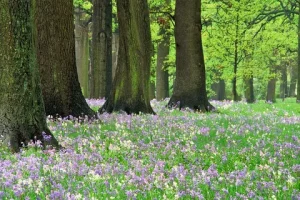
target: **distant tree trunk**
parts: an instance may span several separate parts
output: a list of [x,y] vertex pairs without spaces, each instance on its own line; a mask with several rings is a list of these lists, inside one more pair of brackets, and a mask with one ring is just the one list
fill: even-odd
[[[149,92],[149,96],[150,100],[155,99],[156,93],[155,95],[156,90],[155,92],[156,88],[155,81],[150,80],[153,78],[151,77],[155,77],[155,73],[156,71],[154,66],[152,66],[152,62],[151,61],[150,67],[150,79]],[[151,56],[151,60],[152,60],[152,58],[156,55],[155,52],[155,46],[152,42]]]
[[89,45],[89,27],[87,22],[81,20],[81,15],[83,15],[79,13],[75,13],[75,37],[76,63],[79,80],[80,84],[83,94],[86,98],[89,97]]
[[253,76],[245,78],[245,83],[246,87],[245,90],[245,94],[246,102],[249,103],[253,103],[255,102],[254,89],[253,80]]
[[[300,103],[300,14],[298,14],[298,64],[297,62],[298,66],[297,67],[298,75],[297,80],[298,78],[297,83],[297,95],[296,102],[299,103]],[[299,10],[300,12],[300,3],[298,3]]]
[[201,1],[197,0],[176,0],[175,17],[175,23],[176,21],[175,30],[176,52],[176,76],[173,94],[168,104],[169,108],[178,105],[180,109],[186,107],[204,112],[212,110],[213,106],[208,102],[206,88],[205,68],[201,34]]
[[[157,55],[156,76],[156,99],[158,100],[162,100],[168,97],[169,97],[169,75],[166,63],[165,62],[167,59],[169,54],[170,38],[170,33],[169,35],[168,30],[170,27],[169,20],[164,18],[160,24],[160,31],[159,35],[161,35],[162,39],[159,43],[157,47]],[[166,5],[170,5],[170,0],[166,0]]]
[[280,98],[284,100],[287,96],[288,89],[287,88],[287,68],[286,66],[282,66],[281,72],[280,85]]
[[217,68],[214,68],[212,73],[211,76],[211,80],[212,80],[216,81],[212,83],[211,86],[211,91],[212,89],[214,91],[214,95],[210,97],[211,99],[216,100],[222,101],[223,100],[226,98],[225,85],[225,81],[222,79],[221,78],[223,72],[221,70],[217,70]]
[[237,14],[236,19],[236,32],[234,44],[234,76],[232,82],[232,90],[233,100],[235,101],[239,101],[240,99],[237,92],[237,76],[238,60],[238,43],[239,43],[238,39],[239,23],[239,14]]
[[148,5],[146,0],[117,0],[117,5],[120,35],[119,42],[119,50],[117,72],[113,83],[113,87],[108,99],[99,111],[101,112],[110,112],[122,110],[129,114],[134,113],[154,113],[151,107],[149,98],[150,76],[151,54],[151,42],[150,25]]
[[165,62],[169,54],[170,36],[166,31],[164,27],[161,27],[160,34],[163,38],[161,42],[158,44],[157,55],[156,75],[156,86],[157,96],[157,100],[162,100],[168,97],[169,97],[169,76],[167,66]]
[[92,66],[91,64],[92,70],[92,92],[91,94],[92,98],[101,98],[108,97],[109,93],[111,89],[112,81],[112,5],[111,0],[94,0],[93,9],[93,22],[92,33],[93,31],[92,38]]
[[210,95],[210,99],[214,100],[218,100],[217,97],[218,92],[219,88],[219,82],[213,82],[211,85],[211,90],[215,93],[212,95]]
[[226,90],[225,83],[225,82],[222,78],[219,82],[219,89],[218,96],[218,100],[225,100],[226,98],[226,92],[225,88]]
[[119,47],[119,33],[118,29],[113,33],[112,50],[112,77],[114,80],[116,71],[117,66]]
[[289,95],[290,97],[294,97],[296,96],[295,89],[296,91],[297,77],[297,68],[294,66],[291,67],[290,75],[291,79],[290,82]]
[[222,80],[217,81],[219,82],[214,83],[211,85],[211,89],[215,92],[215,95],[211,97],[211,99],[216,100],[222,101],[223,100],[226,98],[225,85],[225,81],[221,79]]
[[[0,139],[4,145],[8,145],[13,152],[19,152],[22,143],[26,146],[30,140],[34,141],[39,140],[45,145],[51,145],[58,148],[58,142],[51,133],[47,126],[43,100],[40,87],[40,83],[36,59],[36,54],[32,40],[34,36],[33,27],[34,27],[31,14],[34,6],[31,1],[11,0],[0,0],[0,56],[0,115]],[[43,131],[47,136],[51,136],[49,141],[44,140]]]
[[267,92],[266,101],[269,102],[275,103],[276,101],[276,94],[275,96],[276,88],[276,78],[273,78],[268,81]]
[[74,24],[73,7],[73,0],[36,0],[36,14],[35,18],[37,26],[37,59],[40,70],[43,97],[45,104],[46,114],[56,116],[58,115],[64,117],[71,115],[77,117],[84,115],[92,116],[96,113],[90,109],[82,94],[78,78],[76,66],[75,51]]

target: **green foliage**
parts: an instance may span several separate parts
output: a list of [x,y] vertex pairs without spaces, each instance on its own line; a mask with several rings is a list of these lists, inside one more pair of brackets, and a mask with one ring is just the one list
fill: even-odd
[[73,5],[74,3],[75,8],[80,8],[86,11],[91,13],[92,6],[92,2],[89,0],[73,0]]
[[[214,82],[222,79],[230,83],[234,76],[233,69],[235,54],[235,50],[237,50],[237,56],[238,68],[237,75],[239,93],[242,93],[244,89],[243,82],[244,78],[252,76],[255,78],[254,85],[260,88],[264,88],[267,82],[274,74],[273,68],[280,66],[287,62],[292,63],[296,56],[294,51],[297,47],[297,34],[295,25],[286,20],[285,16],[280,16],[271,20],[267,23],[264,21],[257,21],[258,16],[262,13],[266,6],[270,6],[274,8],[278,7],[278,1],[240,0],[219,1],[205,0],[202,5],[203,39],[205,59],[208,77],[208,87]],[[259,91],[261,96],[266,91]],[[231,84],[227,84],[227,86],[231,87]]]

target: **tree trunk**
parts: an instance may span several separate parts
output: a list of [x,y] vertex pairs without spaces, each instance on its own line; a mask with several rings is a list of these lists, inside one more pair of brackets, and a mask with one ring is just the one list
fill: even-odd
[[[299,103],[300,103],[300,14],[298,14],[298,60],[297,73],[298,75],[297,80],[298,78],[297,85],[297,95],[296,102]],[[298,4],[299,10],[300,12],[300,3]]]
[[[162,39],[159,43],[157,49],[157,55],[156,76],[156,99],[158,100],[162,100],[168,97],[169,97],[169,76],[167,66],[165,62],[167,60],[169,53],[170,39],[170,35],[168,31],[170,27],[169,21],[170,20],[166,19],[160,24],[160,31],[159,35],[161,35]],[[166,0],[166,3],[169,7],[170,1],[170,0]]]
[[[33,23],[31,13],[36,8],[32,8],[35,4],[30,1],[12,0],[0,0],[0,56],[0,116],[0,139],[4,145],[8,145],[13,152],[19,152],[20,148],[24,143],[25,147],[30,141],[40,140],[44,145],[51,145],[58,148],[58,143],[47,127],[44,106],[41,93],[39,75],[36,60],[36,54],[33,41],[34,35]],[[47,137],[51,136],[48,141],[43,135],[43,131]]]
[[173,94],[168,104],[169,107],[179,106],[179,109],[187,107],[196,110],[205,112],[213,109],[213,106],[208,102],[206,88],[206,80],[204,59],[201,34],[201,1],[197,0],[176,0],[175,17],[175,23],[176,21],[175,30],[176,54],[176,76]]
[[280,85],[280,97],[283,101],[287,96],[287,90],[288,92],[287,85],[287,68],[286,66],[282,66],[281,72]]
[[151,100],[155,98],[155,86],[154,82],[151,82],[150,80],[150,83],[149,96],[150,100]]
[[214,93],[214,95],[212,95],[211,94],[210,99],[214,100],[218,100],[217,93],[218,95],[219,87],[219,82],[213,82],[211,85],[211,89]]
[[294,97],[296,96],[295,89],[296,91],[297,77],[297,68],[294,66],[291,67],[290,75],[291,79],[290,82],[289,95],[290,97]]
[[112,81],[112,5],[111,0],[94,0],[93,7],[93,12],[92,43],[92,72],[92,89],[91,98],[101,98],[108,97],[109,93],[111,89]]
[[211,85],[211,89],[215,92],[215,95],[211,97],[211,99],[216,100],[222,101],[223,100],[226,98],[225,95],[225,81],[221,79],[220,81],[219,79],[219,82],[214,83]]
[[254,92],[253,77],[252,75],[251,77],[249,77],[245,78],[245,86],[246,86],[245,90],[245,94],[246,102],[249,103],[254,103],[255,101]]
[[169,76],[167,66],[165,62],[169,54],[170,36],[167,32],[166,29],[169,27],[161,27],[160,34],[163,38],[161,42],[158,44],[157,55],[156,75],[156,82],[157,100],[162,100],[168,97],[169,97]]
[[268,81],[267,91],[266,102],[270,102],[275,103],[276,101],[276,97],[275,93],[276,89],[276,78],[273,78]]
[[225,81],[221,79],[219,82],[219,87],[218,96],[218,100],[222,100],[221,101],[226,99],[226,90],[224,89],[226,89],[225,85]]
[[106,112],[110,113],[114,111],[118,111],[122,110],[129,114],[134,113],[154,113],[151,107],[149,98],[150,76],[151,54],[151,42],[150,25],[148,5],[146,0],[117,0],[117,5],[120,35],[119,42],[119,50],[117,70],[115,78],[113,83],[113,87],[108,99],[100,110],[101,113]]
[[35,18],[37,26],[37,59],[40,70],[41,81],[42,85],[42,91],[45,104],[46,114],[49,115],[66,117],[71,115],[77,117],[84,115],[92,116],[96,113],[89,108],[82,94],[78,78],[76,66],[75,51],[74,25],[73,8],[73,0],[36,0],[36,16]]
[[234,44],[234,76],[232,82],[232,90],[233,100],[235,101],[239,101],[240,99],[237,92],[237,76],[238,60],[238,39],[239,23],[239,14],[237,14],[236,21],[236,32]]
[[89,82],[89,52],[89,27],[87,22],[81,20],[82,14],[76,12],[75,17],[75,45],[76,59],[76,63],[79,81],[80,83],[81,89],[85,98],[89,97],[89,86],[88,88]]
[[115,74],[117,66],[119,47],[119,33],[118,28],[113,34],[112,55],[112,79],[116,78],[115,77]]

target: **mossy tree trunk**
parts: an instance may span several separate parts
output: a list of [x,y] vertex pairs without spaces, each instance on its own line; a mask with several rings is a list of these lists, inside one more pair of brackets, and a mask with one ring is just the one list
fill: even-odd
[[78,117],[83,115],[94,116],[94,111],[90,109],[86,102],[81,90],[78,78],[76,66],[75,49],[74,24],[73,7],[73,0],[36,0],[36,7],[37,7],[35,19],[37,26],[37,59],[40,71],[43,97],[45,104],[46,115],[60,116],[65,117],[71,115],[75,117]]
[[90,55],[89,48],[89,24],[87,20],[83,20],[84,15],[85,15],[80,9],[76,9],[75,16],[75,43],[76,61],[77,71],[80,84],[84,97],[87,98],[89,97],[89,59]]
[[91,64],[92,70],[91,72],[92,78],[91,98],[107,98],[111,89],[112,83],[112,4],[111,0],[94,0],[93,7],[93,15],[92,19],[93,23],[92,30],[92,60]]
[[109,113],[122,110],[129,114],[134,113],[154,113],[151,107],[149,98],[151,51],[152,43],[151,45],[150,25],[148,5],[146,0],[117,0],[117,7],[119,27],[120,36],[119,39],[119,50],[117,68],[116,74],[113,83],[113,87],[108,99],[99,111]]
[[179,108],[184,108],[186,107],[204,112],[212,110],[213,106],[208,101],[207,97],[205,68],[201,34],[201,1],[197,0],[176,0],[175,17],[175,30],[176,52],[176,76],[173,94],[168,104],[171,107],[175,106],[179,104]]
[[[4,145],[8,144],[13,152],[18,152],[23,143],[25,145],[32,140],[34,141],[39,140],[46,144],[58,147],[58,143],[47,127],[46,122],[46,117],[41,93],[39,75],[36,60],[36,54],[33,41],[34,27],[31,14],[35,12],[34,3],[30,1],[14,0],[0,0],[0,62],[0,133],[2,141]],[[44,132],[52,138],[48,141],[45,141],[42,133]]]

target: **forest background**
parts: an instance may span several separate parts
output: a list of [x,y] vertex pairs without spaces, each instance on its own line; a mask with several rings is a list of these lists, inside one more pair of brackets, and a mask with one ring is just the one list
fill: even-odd
[[[222,100],[227,99],[237,101],[243,99],[253,103],[256,99],[275,102],[277,98],[296,97],[297,76],[298,30],[299,25],[298,12],[299,6],[296,2],[288,1],[256,1],[242,0],[238,1],[210,0],[203,0],[201,17],[202,23],[202,37],[206,70],[206,80],[209,99]],[[152,47],[151,82],[150,99],[155,98],[159,100],[169,97],[172,93],[176,70],[175,66],[176,56],[174,33],[174,17],[175,1],[165,0],[167,1],[150,0],[149,3],[151,26]],[[80,83],[86,98],[106,98],[108,93],[106,88],[110,88],[112,80],[103,73],[99,76],[92,76],[94,63],[97,58],[92,56],[95,45],[92,40],[93,22],[97,18],[92,18],[93,6],[90,0],[74,0],[77,66]],[[118,21],[116,13],[116,4],[112,0],[112,6],[106,5],[99,5],[98,10],[111,10],[112,27],[106,25],[106,29],[111,29],[112,45],[111,43],[112,60],[106,59],[107,67],[112,69],[112,78],[114,76],[117,63],[118,47]],[[101,92],[96,94],[93,91],[95,80]],[[105,21],[103,27],[105,31]]]

